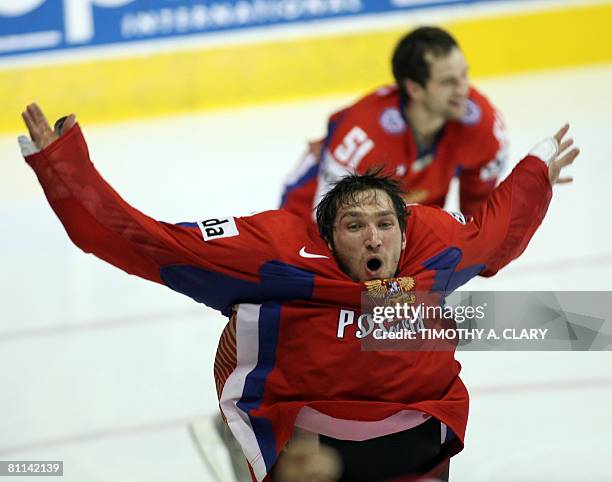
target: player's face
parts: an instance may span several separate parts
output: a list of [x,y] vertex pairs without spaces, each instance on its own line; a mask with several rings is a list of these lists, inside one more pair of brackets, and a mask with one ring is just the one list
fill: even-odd
[[355,204],[340,208],[336,216],[333,232],[334,245],[332,249],[339,264],[343,271],[356,281],[364,281],[376,279],[395,277],[401,253],[405,247],[404,233],[402,232],[391,200],[386,192],[378,190],[369,190],[358,194]]
[[425,55],[430,67],[430,77],[423,91],[422,103],[424,107],[434,115],[443,117],[447,119],[459,119],[464,115],[469,91],[468,66],[464,54],[457,48],[453,48],[449,54],[443,57],[436,57],[432,55]]

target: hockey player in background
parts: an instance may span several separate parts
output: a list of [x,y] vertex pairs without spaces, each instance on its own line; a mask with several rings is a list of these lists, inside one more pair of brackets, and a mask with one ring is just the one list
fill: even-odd
[[229,318],[220,340],[214,368],[220,410],[248,460],[254,481],[273,480],[276,468],[283,474],[283,450],[295,433],[307,434],[337,451],[344,467],[341,480],[371,482],[410,473],[427,473],[446,456],[462,449],[468,414],[468,393],[459,376],[460,367],[452,351],[363,351],[356,321],[362,309],[362,294],[371,282],[444,296],[477,275],[491,276],[522,253],[547,211],[554,183],[572,180],[558,178],[562,168],[572,163],[578,152],[565,137],[568,126],[538,144],[491,194],[487,202],[468,220],[433,207],[405,205],[397,182],[374,174],[346,176],[323,199],[317,211],[317,225],[283,210],[263,212],[252,216],[218,218],[178,224],[156,221],[130,206],[104,181],[91,162],[84,137],[73,116],[69,116],[55,134],[35,103],[22,114],[31,138],[19,138],[26,161],[33,168],[51,206],[76,245],[127,272],[167,286],[221,312]]
[[409,33],[398,44],[391,59],[396,85],[383,87],[329,117],[327,136],[323,140],[311,143],[308,151],[286,184],[280,207],[302,216],[312,216],[316,205],[335,180],[349,172],[363,173],[375,166],[385,166],[385,173],[400,179],[407,203],[418,203],[443,207],[452,177],[459,177],[460,211],[472,216],[494,188],[507,156],[507,141],[503,119],[486,97],[469,84],[466,60],[457,42],[448,32],[436,27],[421,27]]

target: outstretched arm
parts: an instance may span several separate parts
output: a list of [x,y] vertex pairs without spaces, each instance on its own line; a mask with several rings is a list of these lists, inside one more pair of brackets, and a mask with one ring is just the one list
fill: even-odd
[[455,223],[453,238],[454,244],[462,250],[462,260],[459,268],[477,264],[485,265],[481,275],[490,276],[519,256],[525,249],[546,214],[552,195],[552,185],[559,183],[567,183],[573,180],[568,177],[560,177],[561,171],[575,160],[580,151],[576,148],[571,148],[573,140],[564,140],[570,125],[565,125],[553,136],[539,143],[524,159],[520,161],[509,176],[494,190],[489,199],[472,219],[465,224]]
[[[571,178],[560,177],[561,170],[571,164],[580,152],[577,148],[571,148],[573,140],[564,140],[569,128],[566,124],[553,136],[541,142],[522,160],[518,163],[511,173],[493,192],[487,201],[472,218],[465,220],[459,216],[452,217],[445,213],[435,217],[441,224],[437,225],[436,230],[448,246],[457,249],[461,252],[461,258],[455,270],[460,271],[464,269],[486,276],[491,276],[519,256],[524,250],[543,220],[552,196],[552,188],[554,184],[571,182]],[[467,280],[460,276],[446,287],[447,291],[451,292]]]
[[275,245],[269,242],[268,230],[277,228],[274,223],[280,222],[273,212],[245,218],[229,218],[177,225],[161,222],[147,216],[131,206],[102,178],[90,160],[86,143],[73,116],[68,116],[59,130],[55,133],[37,104],[32,104],[22,113],[32,141],[20,140],[26,160],[35,172],[48,200],[73,242],[85,252],[91,253],[131,274],[167,285],[215,308],[225,310],[232,299],[219,301],[214,284],[221,277],[236,286],[235,295],[250,298],[257,296],[250,283],[256,283],[260,267],[264,261],[274,257]]
[[23,138],[19,140],[27,162],[34,170],[52,208],[60,219],[72,241],[85,252],[92,253],[127,272],[160,283],[159,266],[148,252],[157,245],[152,241],[159,236],[147,234],[155,229],[156,223],[127,205],[98,174],[90,161],[86,145],[73,115],[69,116],[57,132],[52,129],[44,114],[37,104],[32,104],[21,114],[30,134],[31,142]]

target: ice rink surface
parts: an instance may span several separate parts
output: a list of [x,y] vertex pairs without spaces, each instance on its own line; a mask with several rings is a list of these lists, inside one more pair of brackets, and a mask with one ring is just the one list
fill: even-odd
[[[74,248],[49,207],[34,176],[20,156],[14,136],[0,137],[3,176],[0,194],[2,277],[0,330],[0,460],[64,460],[64,482],[131,481],[214,481],[193,445],[186,427],[190,421],[206,419],[217,411],[212,369],[217,340],[226,321],[217,313],[167,289],[125,274]],[[282,182],[297,161],[307,141],[323,134],[327,115],[355,97],[345,96],[236,110],[100,126],[82,125],[94,160],[101,173],[129,202],[151,216],[173,223],[275,208],[279,202]],[[612,480],[612,352],[461,352],[462,376],[472,396],[465,450],[452,460],[451,481],[541,481]],[[612,290],[612,217],[610,211],[612,168],[612,66],[599,66],[475,81],[476,85],[503,111],[509,130],[515,163],[542,137],[554,133],[567,119],[582,153],[572,170],[574,185],[557,186],[547,218],[522,257],[493,278],[472,280],[464,290]]]

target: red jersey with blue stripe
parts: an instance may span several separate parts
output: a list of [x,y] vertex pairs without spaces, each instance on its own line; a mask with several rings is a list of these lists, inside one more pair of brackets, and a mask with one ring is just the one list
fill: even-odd
[[465,114],[462,119],[447,121],[436,137],[431,148],[420,149],[410,124],[404,115],[398,88],[389,85],[371,93],[354,104],[332,115],[329,120],[327,137],[322,141],[319,154],[310,150],[287,181],[280,207],[301,216],[312,216],[314,209],[333,181],[349,172],[365,173],[369,169],[381,166],[384,174],[389,174],[401,180],[403,189],[407,192],[406,201],[443,207],[452,177],[458,176],[459,180],[460,208],[467,215],[473,215],[495,187],[499,175],[506,161],[508,144],[503,121],[499,113],[484,96],[474,88],[470,89]]
[[[219,344],[214,370],[221,411],[249,461],[255,481],[267,479],[278,455],[290,437],[300,414],[306,409],[328,417],[331,422],[385,422],[404,413],[420,413],[440,419],[454,434],[462,447],[468,415],[468,393],[459,376],[460,366],[452,351],[363,351],[358,320],[364,284],[352,281],[339,266],[313,224],[284,210],[263,212],[252,216],[217,218],[177,224],[158,221],[131,207],[105,182],[90,161],[87,146],[78,125],[42,151],[25,158],[35,172],[51,206],[76,245],[131,274],[159,283],[212,307],[230,318]],[[397,276],[412,278],[412,290],[446,295],[478,274],[489,276],[521,254],[545,215],[552,194],[546,164],[535,156],[524,158],[472,219],[466,221],[434,207],[410,206],[407,213],[406,247],[400,259]]]

